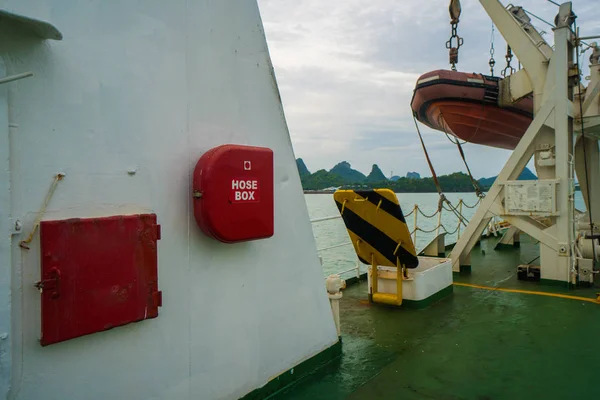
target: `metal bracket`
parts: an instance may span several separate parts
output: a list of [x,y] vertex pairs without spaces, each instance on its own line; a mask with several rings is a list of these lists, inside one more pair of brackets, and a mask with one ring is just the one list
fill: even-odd
[[0,9],[0,18],[5,22],[11,22],[14,26],[20,28],[18,33],[20,36],[24,32],[29,32],[43,39],[62,40],[63,37],[61,32],[54,26],[50,23],[23,15],[13,13],[4,9]]
[[569,256],[569,247],[567,243],[558,243],[558,252],[559,256],[565,257]]
[[18,235],[22,233],[22,222],[18,219],[10,219],[11,233],[11,235]]

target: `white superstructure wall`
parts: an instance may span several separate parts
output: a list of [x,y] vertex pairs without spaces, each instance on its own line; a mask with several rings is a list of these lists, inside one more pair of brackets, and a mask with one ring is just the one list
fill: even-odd
[[[14,24],[0,24],[0,54],[8,75],[30,71],[34,76],[0,86],[0,113],[1,143],[8,143],[10,188],[0,181],[1,218],[0,261],[12,259],[10,272],[4,264],[0,268],[0,318],[10,314],[10,321],[0,320],[0,331],[8,326],[9,358],[0,358],[0,381],[10,382],[8,399],[235,399],[266,383],[269,379],[338,342],[282,106],[256,1],[243,0],[165,1],[76,1],[0,0],[1,8],[53,23],[65,36],[62,41],[43,40]],[[36,233],[28,251],[17,246],[30,231],[56,173],[63,173],[43,219],[58,219],[156,212],[163,236],[158,243],[159,284],[164,301],[157,318],[47,346],[40,346],[40,294],[33,284],[40,279],[39,237]],[[268,147],[274,150],[275,234],[271,239],[237,244],[222,244],[203,235],[196,225],[192,209],[191,174],[199,157],[210,148],[227,143]],[[24,231],[8,242],[9,217],[21,221]]]

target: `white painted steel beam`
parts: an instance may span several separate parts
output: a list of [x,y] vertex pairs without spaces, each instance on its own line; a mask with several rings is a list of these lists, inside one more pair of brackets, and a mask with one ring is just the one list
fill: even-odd
[[499,87],[500,91],[499,98],[499,106],[508,106],[516,102],[531,93],[532,93],[533,89],[532,85],[526,70],[521,70],[499,81]]
[[511,246],[518,242],[519,237],[521,230],[516,227],[517,226],[512,225],[506,230],[500,240],[496,243],[495,248],[499,247],[501,245]]
[[[555,74],[553,78],[555,82],[555,111],[554,115],[555,127],[555,153],[556,159],[555,176],[559,181],[557,188],[557,206],[559,214],[554,225],[555,227],[557,243],[555,247],[543,242],[547,246],[558,252],[558,258],[550,252],[541,254],[541,279],[562,280],[568,280],[569,273],[574,255],[570,252],[574,240],[573,233],[573,217],[570,198],[573,181],[573,171],[569,165],[574,154],[573,127],[572,117],[568,113],[573,93],[568,81],[569,71],[569,66],[573,60],[573,47],[571,43],[572,35],[570,24],[560,22],[571,15],[571,3],[563,3],[559,9],[559,22],[554,31],[554,38],[555,46],[554,50]],[[555,271],[545,267],[555,263]]]
[[[513,52],[518,58],[525,70],[535,94],[538,95],[542,93],[547,73],[548,62],[552,55],[552,49],[527,20],[521,21],[519,20],[497,0],[480,0],[481,4],[492,20],[497,28],[510,46]],[[536,104],[535,109],[540,108]]]
[[[458,272],[491,217],[496,215],[503,216],[506,221],[540,241],[543,248],[541,255],[542,278],[563,281],[570,280],[574,257],[571,251],[574,242],[572,190],[573,182],[573,169],[571,165],[574,155],[573,117],[575,112],[572,100],[573,92],[569,82],[569,67],[572,63],[574,50],[570,26],[571,2],[560,5],[557,27],[554,31],[555,52],[547,53],[547,44],[524,39],[535,39],[538,35],[532,27],[526,31],[496,0],[479,0],[482,4],[505,38],[522,62],[528,75],[532,80],[537,112],[534,119],[504,167],[461,238],[452,251],[453,270]],[[534,153],[540,179],[553,179],[557,180],[556,199],[558,215],[551,218],[552,224],[549,228],[528,216],[508,215],[502,203],[503,184],[511,180],[515,180]],[[539,165],[541,150],[552,153],[555,162]],[[522,91],[528,90],[525,84]]]
[[467,226],[464,233],[458,241],[451,253],[451,257],[453,264],[453,271],[457,272],[460,271],[460,265],[464,265],[466,258],[489,222],[491,217],[488,213],[493,204],[497,202],[501,202],[503,187],[502,182],[516,179],[522,171],[533,155],[533,145],[538,133],[544,126],[547,120],[551,115],[554,109],[554,105],[551,101],[547,101],[542,107],[523,136],[521,140],[511,155],[484,199]]
[[436,257],[441,254],[445,253],[445,241],[446,231],[435,236],[419,253],[419,255],[423,255],[427,256]]

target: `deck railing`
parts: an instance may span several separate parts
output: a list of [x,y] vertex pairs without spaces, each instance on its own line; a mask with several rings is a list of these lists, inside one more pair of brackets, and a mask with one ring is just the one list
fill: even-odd
[[[463,208],[473,209],[477,207],[481,201],[480,197],[475,204],[471,205],[466,204],[461,198],[454,210],[443,204],[432,214],[426,214],[416,203],[410,212],[404,215],[406,220],[409,216],[413,216],[413,228],[411,232],[415,246],[417,242],[417,232],[430,233],[435,232],[435,237],[438,237],[442,232],[451,235],[457,233],[457,242],[460,237],[462,228],[468,223],[468,220],[462,216]],[[456,229],[450,231],[442,222],[442,214],[444,210],[451,212],[455,215],[458,212]],[[419,220],[418,216],[419,214],[427,220],[437,217],[437,225],[432,229],[427,230],[422,228],[418,225]],[[357,256],[354,267],[335,273],[340,275],[354,271],[356,272],[357,279],[361,274],[361,264]],[[316,249],[319,253],[346,246],[351,246],[353,242],[349,241]],[[487,228],[489,234],[497,235],[499,228],[499,222],[494,216]],[[332,216],[317,218],[311,220],[312,225],[332,220],[341,219],[341,214]],[[424,249],[417,249],[418,254]],[[321,262],[322,264],[322,257],[320,256]]]

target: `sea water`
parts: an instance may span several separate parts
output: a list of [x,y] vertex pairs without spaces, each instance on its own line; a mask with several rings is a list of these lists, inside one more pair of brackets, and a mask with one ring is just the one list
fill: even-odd
[[[324,276],[353,269],[355,270],[341,274],[346,278],[356,274],[356,265],[358,261],[344,224],[341,218],[312,223],[313,231],[322,262]],[[438,215],[427,219],[423,214],[428,216],[433,214],[437,211],[439,197],[437,193],[398,193],[397,195],[404,215],[408,215],[417,204],[421,212],[417,213],[417,225],[421,230],[416,231],[416,247],[419,252],[435,237],[436,232],[422,232],[434,230],[438,222]],[[331,194],[305,194],[305,198],[311,220],[332,216],[338,216],[339,212]],[[453,206],[458,207],[459,201],[463,200],[462,214],[467,220],[471,219],[475,212],[478,199],[474,193],[447,193],[446,196]],[[457,239],[459,220],[453,212],[443,209],[441,217],[441,223],[448,231],[445,240],[446,244],[455,243]],[[575,207],[581,210],[586,209],[581,192],[577,191],[575,195]],[[405,218],[410,232],[414,230],[414,213]],[[361,272],[366,271],[367,266],[359,262]],[[326,248],[342,244],[346,245],[330,249]],[[460,228],[460,233],[464,232],[465,228],[463,224]],[[440,233],[445,230],[440,229]]]

